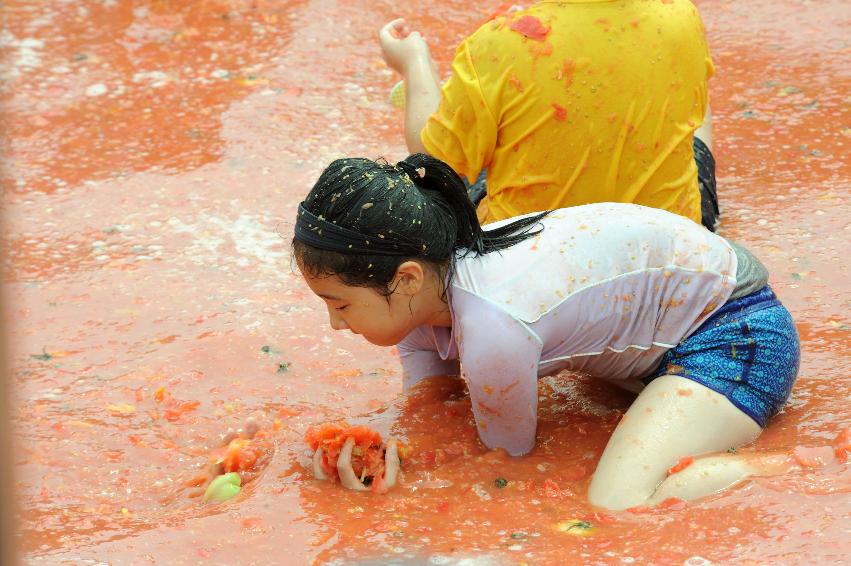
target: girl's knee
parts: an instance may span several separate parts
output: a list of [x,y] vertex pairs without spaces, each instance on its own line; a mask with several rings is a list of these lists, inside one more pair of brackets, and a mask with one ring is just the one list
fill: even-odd
[[591,505],[613,511],[618,511],[641,505],[647,502],[652,495],[653,489],[646,490],[636,489],[635,486],[628,486],[621,484],[611,483],[599,477],[598,472],[595,473],[588,491],[588,500]]

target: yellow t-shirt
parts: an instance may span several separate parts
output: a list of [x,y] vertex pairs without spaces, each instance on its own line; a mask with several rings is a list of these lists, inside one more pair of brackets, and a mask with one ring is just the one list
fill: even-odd
[[487,167],[488,196],[479,213],[485,223],[536,211],[606,201],[634,203],[668,210],[701,222],[701,214],[692,133],[701,125],[707,105],[707,81],[714,71],[701,19],[694,5],[688,0],[564,0],[555,2],[539,2],[527,10],[488,22],[458,47],[448,82],[443,86],[440,107],[429,119],[420,136],[427,151],[472,181]]

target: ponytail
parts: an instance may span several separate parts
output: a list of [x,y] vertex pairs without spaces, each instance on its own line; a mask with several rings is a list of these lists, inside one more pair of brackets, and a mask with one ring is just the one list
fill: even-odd
[[387,296],[393,292],[389,287],[400,264],[407,259],[416,259],[430,263],[451,282],[455,260],[469,255],[478,256],[507,248],[540,232],[543,228],[539,222],[549,211],[522,218],[495,229],[483,230],[462,180],[446,163],[428,155],[419,153],[411,155],[394,166],[382,161],[353,158],[336,160],[328,166],[301,205],[293,242],[294,256],[301,269],[314,276],[335,275],[348,285],[376,287]]
[[[538,222],[550,212],[548,210],[507,224],[501,227],[485,231],[480,225],[475,206],[470,199],[465,185],[459,176],[444,162],[426,154],[416,153],[396,165],[404,169],[424,194],[430,195],[447,203],[456,224],[456,243],[455,250],[466,249],[466,254],[482,255],[507,248],[540,232],[543,228]],[[538,225],[538,230],[532,231]]]
[[438,207],[444,210],[446,214],[439,215],[441,220],[454,224],[455,243],[454,249],[464,248],[477,255],[484,254],[483,232],[477,217],[475,207],[467,194],[465,185],[458,175],[445,163],[425,154],[417,152],[396,165],[405,171],[424,195]]

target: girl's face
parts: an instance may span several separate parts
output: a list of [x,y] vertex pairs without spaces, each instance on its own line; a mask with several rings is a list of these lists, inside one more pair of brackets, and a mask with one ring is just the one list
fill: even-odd
[[399,343],[420,324],[428,322],[429,316],[423,316],[423,302],[420,292],[423,288],[421,277],[404,273],[397,275],[397,279],[391,287],[395,291],[387,298],[372,288],[345,285],[337,276],[314,277],[302,272],[303,277],[313,292],[325,301],[328,312],[331,327],[336,330],[347,330],[363,336],[368,342],[381,346],[391,346]]

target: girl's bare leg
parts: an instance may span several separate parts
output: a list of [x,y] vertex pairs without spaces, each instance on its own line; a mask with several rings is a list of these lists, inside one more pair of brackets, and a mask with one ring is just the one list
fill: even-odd
[[789,454],[752,454],[746,455],[724,454],[722,455],[712,455],[697,459],[694,463],[682,471],[668,477],[660,484],[652,496],[648,499],[647,504],[654,505],[672,497],[688,500],[725,489],[752,475],[766,476],[782,474],[800,467]]
[[[669,497],[692,499],[720,490],[762,470],[752,459],[725,453],[729,449],[753,441],[761,432],[759,425],[722,395],[688,379],[678,376],[666,375],[653,380],[638,396],[612,435],[599,462],[589,489],[589,499],[592,504],[611,509],[623,509],[639,505],[653,504]],[[682,458],[719,452],[723,457],[698,459],[684,470],[669,477],[668,470]]]

